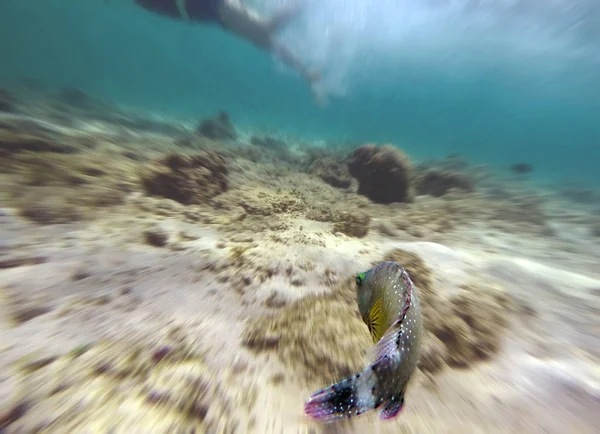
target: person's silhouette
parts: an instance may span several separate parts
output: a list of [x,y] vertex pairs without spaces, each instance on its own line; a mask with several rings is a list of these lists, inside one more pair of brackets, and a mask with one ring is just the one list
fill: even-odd
[[246,7],[243,0],[134,0],[135,3],[145,9],[161,15],[175,19],[208,24],[216,24],[252,43],[257,47],[276,54],[284,63],[294,69],[309,82],[311,88],[315,93],[315,86],[320,77],[318,73],[310,70],[285,46],[277,41],[275,37],[276,32],[287,25],[289,21],[298,15],[300,11],[298,4],[283,9],[270,17],[263,17]]

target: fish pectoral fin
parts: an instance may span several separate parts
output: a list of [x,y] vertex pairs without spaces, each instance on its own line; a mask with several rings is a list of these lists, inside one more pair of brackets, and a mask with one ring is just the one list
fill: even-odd
[[366,362],[371,365],[379,362],[384,358],[388,358],[391,362],[397,354],[398,344],[400,336],[403,332],[400,321],[396,321],[385,333],[381,339],[366,353]]
[[380,418],[386,420],[395,418],[402,410],[404,405],[404,391],[401,394],[393,396],[392,398],[385,403],[383,408],[380,414]]
[[382,305],[382,299],[378,298],[369,312],[368,317],[368,323],[369,330],[374,342],[376,342],[380,340],[383,334],[383,330],[382,330],[384,322]]

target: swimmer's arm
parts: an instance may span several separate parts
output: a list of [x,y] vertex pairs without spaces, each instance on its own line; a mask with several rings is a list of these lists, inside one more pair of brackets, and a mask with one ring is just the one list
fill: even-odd
[[264,19],[255,11],[248,7],[245,0],[221,0],[223,5],[227,8],[231,10],[236,10],[247,15],[251,19],[255,21],[260,21]]
[[222,1],[227,7],[239,9],[248,9],[248,7],[246,3],[246,0],[222,0]]

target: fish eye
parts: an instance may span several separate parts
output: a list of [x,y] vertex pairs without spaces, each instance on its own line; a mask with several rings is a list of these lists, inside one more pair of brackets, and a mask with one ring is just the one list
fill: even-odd
[[365,275],[363,274],[365,273],[362,273],[356,276],[356,284],[359,286],[361,286],[364,280]]

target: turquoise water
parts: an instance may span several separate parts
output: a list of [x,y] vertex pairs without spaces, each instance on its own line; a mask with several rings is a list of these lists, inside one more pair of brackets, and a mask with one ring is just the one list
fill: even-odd
[[[324,72],[324,87],[334,93],[327,107],[317,108],[305,83],[262,52],[216,28],[184,24],[148,14],[125,0],[85,0],[3,0],[0,4],[0,86],[8,86],[26,76],[53,87],[76,86],[95,96],[168,114],[203,117],[225,108],[238,126],[282,132],[308,139],[394,142],[416,158],[438,157],[457,152],[475,161],[503,167],[522,160],[533,164],[540,179],[600,184],[600,29],[600,8],[592,2],[524,1],[502,2],[415,1],[308,1],[303,19],[281,36],[301,55]],[[264,0],[262,10],[272,10],[284,0]]]

